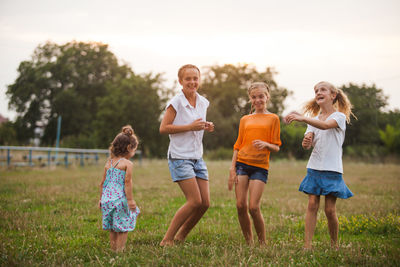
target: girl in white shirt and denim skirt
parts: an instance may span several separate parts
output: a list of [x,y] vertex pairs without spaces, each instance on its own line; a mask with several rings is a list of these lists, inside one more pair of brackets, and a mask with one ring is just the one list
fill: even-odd
[[309,195],[309,199],[305,222],[305,240],[304,249],[311,249],[312,245],[312,239],[316,225],[317,219],[317,214],[321,195],[325,195],[325,213],[327,217],[332,248],[338,249],[338,231],[339,225],[336,213],[336,198],[346,199],[354,195],[346,185],[342,177],[343,170],[342,159],[342,146],[345,137],[346,123],[350,123],[350,116],[353,115],[351,111],[351,104],[344,92],[327,82],[320,82],[314,86],[315,98],[307,103],[305,107],[305,114],[311,114],[313,118],[306,117],[296,112],[292,112],[285,117],[285,122],[290,123],[293,121],[306,122],[308,126],[302,144],[303,148],[308,149],[314,147],[307,166],[307,174],[300,186],[299,190]]
[[160,244],[162,246],[173,245],[174,241],[183,242],[188,234],[201,218],[208,209],[210,200],[209,192],[208,173],[206,165],[202,158],[203,150],[202,141],[204,130],[211,132],[215,129],[212,122],[206,122],[206,114],[209,103],[207,99],[197,93],[200,83],[200,71],[196,66],[188,64],[181,67],[178,72],[179,83],[183,86],[182,91],[170,100],[166,107],[166,111],[160,126],[160,134],[169,134],[170,142],[168,150],[168,162],[172,180],[178,184],[186,197],[186,203],[176,212],[164,237]]

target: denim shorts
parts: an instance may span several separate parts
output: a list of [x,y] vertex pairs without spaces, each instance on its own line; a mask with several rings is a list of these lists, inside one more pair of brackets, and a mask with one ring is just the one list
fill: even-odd
[[171,176],[173,181],[176,182],[192,178],[194,177],[206,180],[208,180],[208,172],[207,167],[203,159],[196,159],[198,160],[190,159],[168,159],[168,163]]
[[250,180],[259,180],[265,183],[267,183],[268,177],[268,170],[261,168],[245,164],[240,162],[236,162],[236,174],[239,175],[244,175],[248,176]]

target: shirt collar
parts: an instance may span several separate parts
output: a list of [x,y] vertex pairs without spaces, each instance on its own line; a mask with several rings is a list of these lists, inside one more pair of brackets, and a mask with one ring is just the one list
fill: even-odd
[[[187,99],[184,94],[182,90],[180,92],[181,98],[181,102],[183,106],[187,106],[192,107],[192,106]],[[197,107],[199,103],[199,98],[200,100],[199,96],[200,96],[196,91],[196,107]]]

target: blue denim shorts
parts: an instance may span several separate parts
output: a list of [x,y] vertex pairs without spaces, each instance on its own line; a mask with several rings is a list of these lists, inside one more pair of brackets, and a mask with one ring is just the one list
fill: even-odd
[[207,167],[203,159],[196,159],[198,160],[190,159],[168,159],[168,163],[171,176],[173,181],[176,182],[192,178],[194,177],[206,180],[208,180],[208,172]]
[[248,176],[250,180],[259,180],[265,183],[267,183],[268,177],[268,170],[261,168],[245,164],[240,162],[236,162],[236,174],[239,175],[244,175]]

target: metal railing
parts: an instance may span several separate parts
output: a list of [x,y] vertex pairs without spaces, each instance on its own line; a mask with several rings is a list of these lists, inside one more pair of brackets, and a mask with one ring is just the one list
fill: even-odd
[[[109,150],[105,149],[85,149],[65,148],[43,147],[36,147],[14,146],[0,146],[0,150],[6,151],[6,157],[0,155],[0,158],[6,159],[6,167],[17,166],[35,166],[35,161],[39,161],[42,165],[46,165],[48,166],[62,164],[66,167],[72,164],[71,159],[79,160],[80,167],[85,165],[85,160],[94,159],[95,163],[97,164],[101,154],[102,155],[109,156]],[[12,152],[16,151],[28,151],[28,154],[23,156],[26,161],[12,162],[13,157]],[[141,164],[142,158],[141,151],[137,150],[136,154],[139,158],[139,164]],[[47,154],[43,154],[43,152],[47,152]],[[59,159],[63,160],[60,163]],[[0,161],[3,165],[2,161]]]

